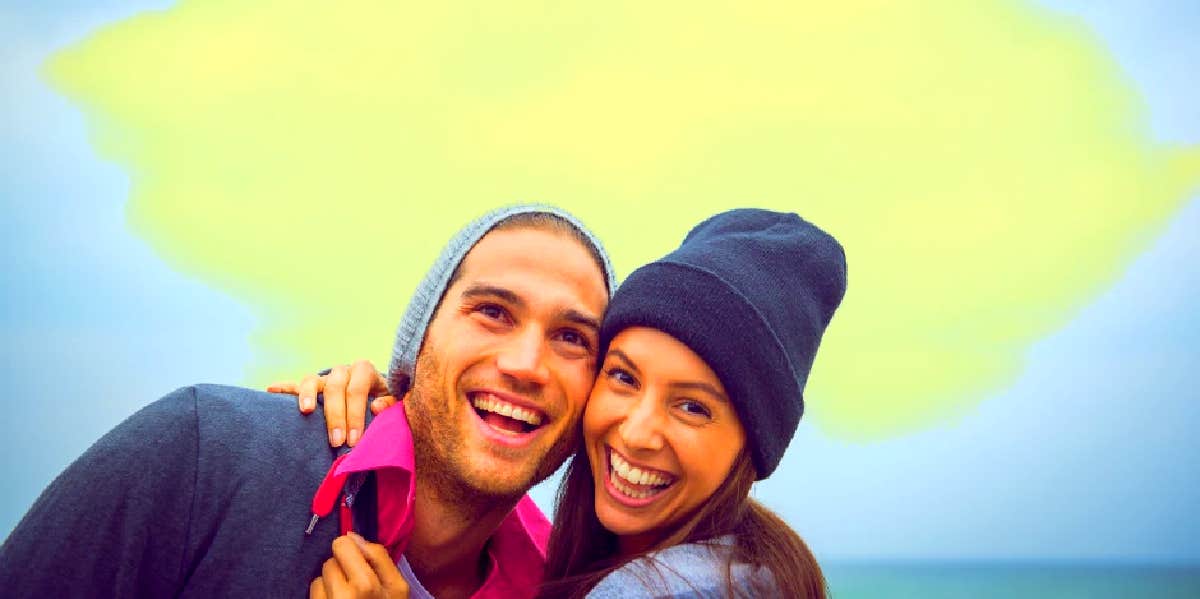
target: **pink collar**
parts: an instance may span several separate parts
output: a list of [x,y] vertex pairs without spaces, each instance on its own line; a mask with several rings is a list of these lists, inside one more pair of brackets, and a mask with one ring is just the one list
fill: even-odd
[[[412,435],[402,401],[378,415],[366,429],[361,440],[352,451],[335,461],[314,499],[314,514],[324,516],[331,512],[348,477],[354,473],[372,471],[376,472],[378,509],[377,515],[379,542],[386,546],[394,559],[399,559],[411,536],[414,520],[412,515],[415,496],[415,471]],[[533,596],[542,579],[551,524],[529,496],[525,495],[497,529],[487,545],[492,564],[488,578],[474,597]],[[348,506],[342,517],[343,532],[349,530]]]

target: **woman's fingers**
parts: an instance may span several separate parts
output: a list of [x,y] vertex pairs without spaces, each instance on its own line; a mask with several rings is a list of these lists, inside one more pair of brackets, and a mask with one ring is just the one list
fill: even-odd
[[350,368],[345,397],[346,407],[347,443],[352,447],[356,445],[365,426],[365,416],[370,394],[374,392],[379,375],[372,364],[365,360],[358,360]]
[[388,395],[378,397],[371,402],[371,408],[372,414],[377,415],[389,407],[396,404],[397,400],[394,396]]
[[297,395],[298,393],[298,384],[292,381],[284,381],[280,382],[274,382],[267,386],[266,391],[270,393],[279,393]]
[[[352,447],[356,445],[365,429],[366,411],[369,407],[375,415],[396,403],[396,399],[386,395],[388,391],[386,380],[368,360],[360,360],[351,365],[343,365],[332,368],[324,375],[307,375],[299,383],[287,382],[276,382],[266,388],[270,392],[296,394],[298,408],[302,414],[309,414],[315,411],[318,394],[324,393],[324,414],[330,446],[337,447],[346,444]],[[372,395],[381,396],[372,401]]]
[[349,367],[345,365],[333,367],[324,378],[324,410],[329,440],[332,447],[339,447],[345,442],[347,426],[346,415],[347,406],[346,401],[346,392],[349,381]]
[[312,413],[316,407],[316,398],[319,393],[323,391],[324,379],[316,374],[306,376],[302,379],[297,388],[298,404],[300,411],[305,414]]

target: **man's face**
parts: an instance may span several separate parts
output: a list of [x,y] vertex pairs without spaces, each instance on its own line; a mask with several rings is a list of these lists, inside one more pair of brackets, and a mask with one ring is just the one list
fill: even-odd
[[570,453],[577,439],[580,414],[592,385],[598,339],[598,325],[608,299],[602,272],[581,243],[564,233],[527,228],[495,231],[486,235],[469,253],[460,266],[458,279],[447,291],[432,320],[416,366],[412,394],[407,400],[421,475],[435,484],[489,497],[517,497],[554,471]]

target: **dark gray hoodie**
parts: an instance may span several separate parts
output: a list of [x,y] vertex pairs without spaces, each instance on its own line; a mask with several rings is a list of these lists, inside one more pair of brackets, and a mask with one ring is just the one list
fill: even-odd
[[[312,496],[336,456],[327,444],[324,418],[300,415],[291,397],[216,385],[199,385],[178,390],[144,408],[106,434],[49,485],[0,548],[0,595],[7,597],[175,597],[306,596],[309,584],[331,553],[331,543],[340,531],[336,517],[320,520],[309,537],[304,532],[310,520]],[[369,534],[373,527],[365,524],[358,529]]]

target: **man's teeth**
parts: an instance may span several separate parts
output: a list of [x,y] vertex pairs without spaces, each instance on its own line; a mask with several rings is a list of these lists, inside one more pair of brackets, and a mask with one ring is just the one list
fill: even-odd
[[[618,477],[628,483],[642,485],[664,486],[672,482],[669,478],[657,473],[652,473],[630,465],[627,461],[614,451],[610,453],[610,460],[613,471]],[[614,478],[614,482],[620,482],[618,479]],[[625,490],[618,487],[623,493]]]
[[473,398],[472,405],[477,409],[495,413],[536,426],[540,425],[542,421],[541,415],[533,411],[509,403],[489,394],[482,394]]

